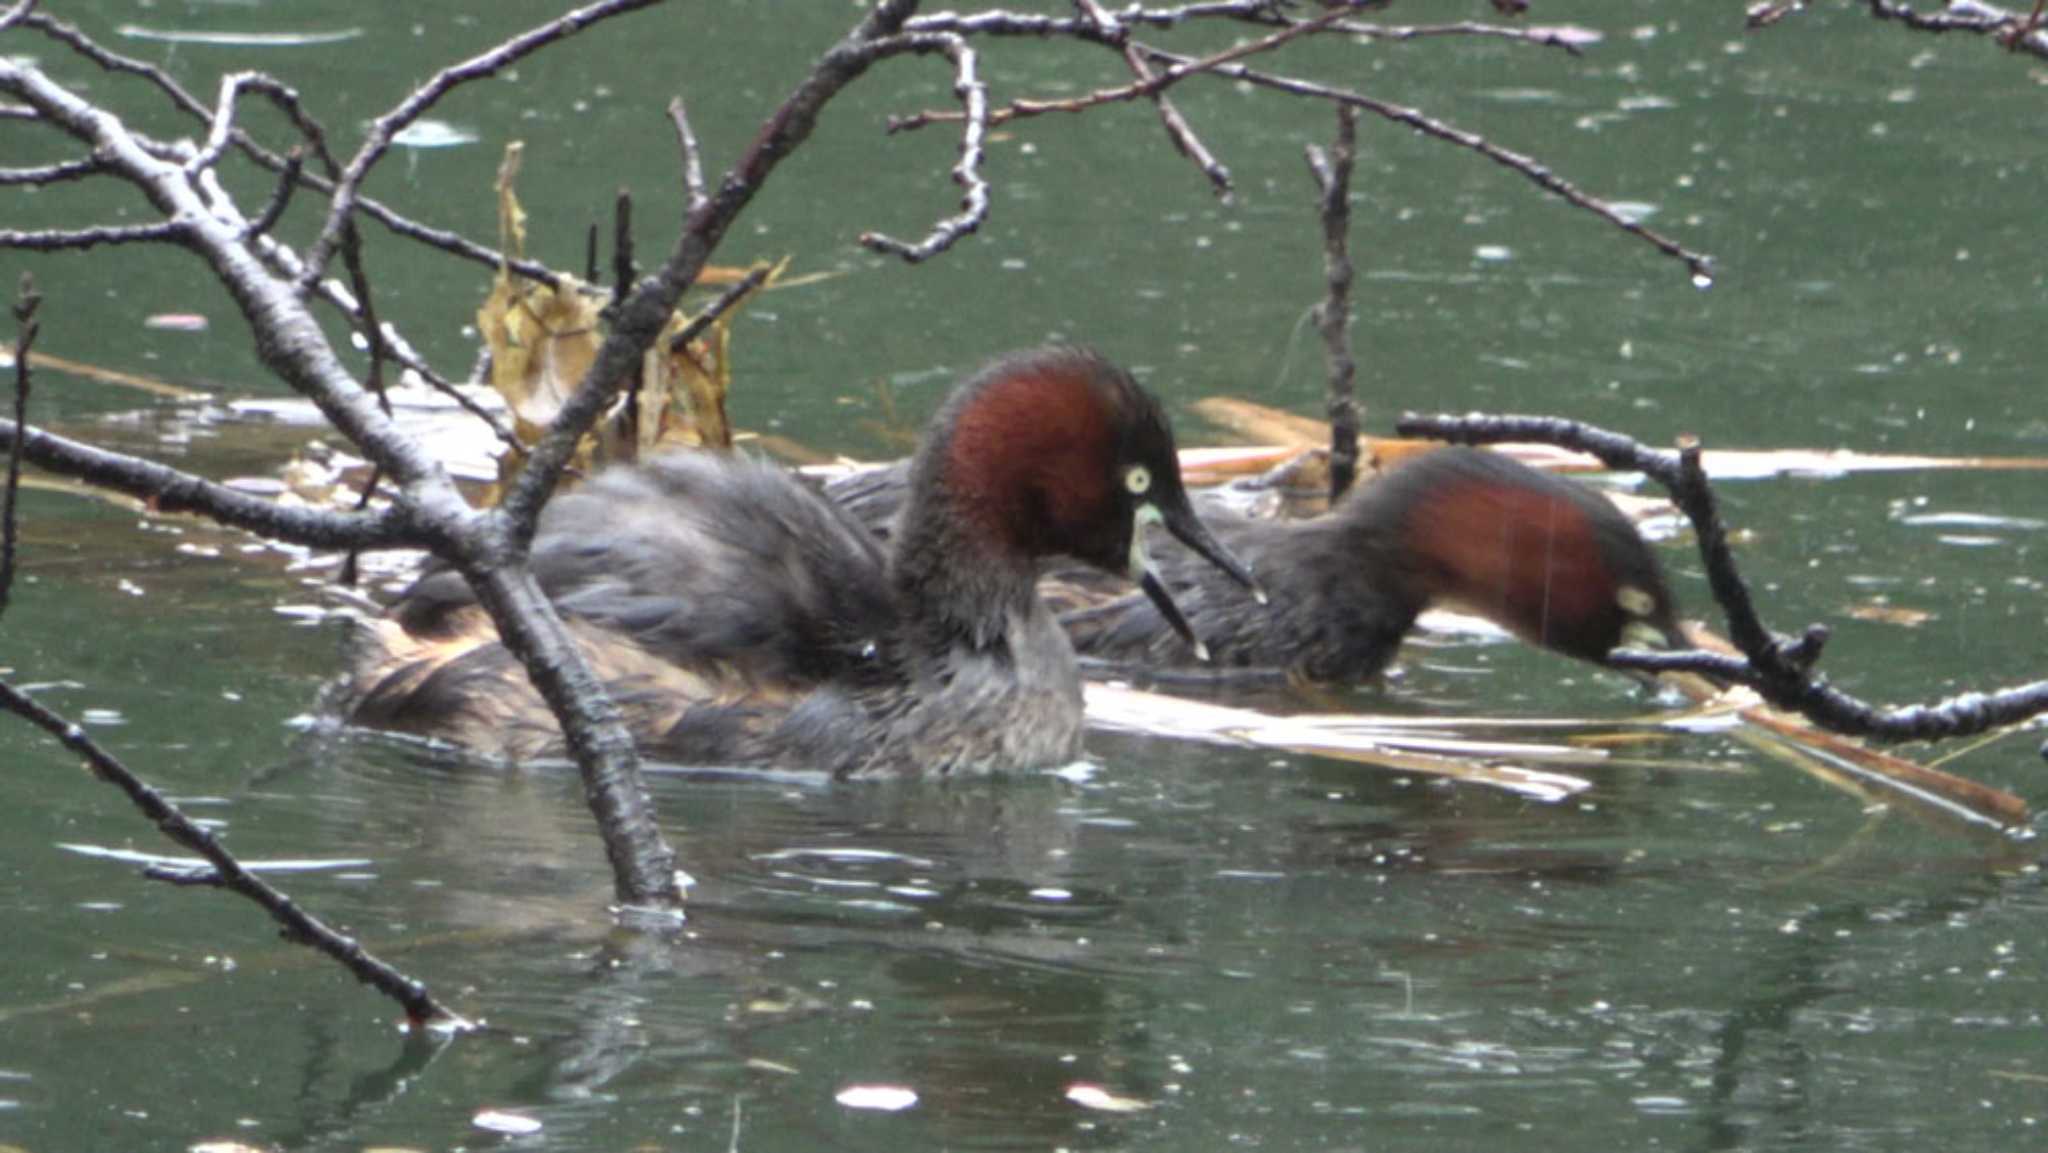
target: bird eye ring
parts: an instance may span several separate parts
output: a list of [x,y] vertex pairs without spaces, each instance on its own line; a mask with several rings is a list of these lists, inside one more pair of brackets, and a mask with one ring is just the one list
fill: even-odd
[[1152,479],[1149,470],[1143,465],[1133,465],[1126,471],[1124,479],[1126,490],[1133,495],[1144,495],[1149,491]]

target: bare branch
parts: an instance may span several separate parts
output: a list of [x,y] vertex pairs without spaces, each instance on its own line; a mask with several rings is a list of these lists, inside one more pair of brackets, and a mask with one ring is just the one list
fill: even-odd
[[88,736],[82,728],[34,700],[10,684],[0,680],[0,704],[50,734],[73,753],[83,759],[98,777],[122,790],[142,813],[172,840],[208,860],[219,879],[218,884],[257,903],[280,925],[288,938],[312,946],[345,966],[358,979],[400,1004],[415,1024],[439,1019],[461,1021],[432,997],[425,985],[370,954],[356,941],[340,934],[240,863],[207,829],[193,821]]
[[1590,453],[1617,470],[1642,472],[1665,486],[1694,527],[1710,586],[1727,619],[1730,638],[1743,655],[1738,659],[1706,652],[1644,653],[1622,650],[1608,656],[1614,666],[1652,671],[1693,670],[1752,688],[1773,706],[1793,710],[1828,729],[1885,740],[1920,740],[1971,735],[2048,713],[2048,681],[2039,681],[1986,693],[1965,693],[1930,704],[1877,707],[1835,688],[1812,669],[1828,636],[1825,626],[1812,625],[1798,638],[1776,637],[1759,618],[1747,585],[1736,565],[1714,493],[1701,466],[1699,444],[1687,439],[1677,453],[1650,449],[1618,433],[1556,418],[1475,415],[1462,416],[1407,414],[1395,426],[1404,435],[1425,435],[1467,444],[1538,441]]
[[[15,372],[15,394],[14,419],[17,426],[24,425],[31,384],[31,350],[39,329],[35,314],[41,299],[29,274],[23,273],[16,302],[13,309],[18,331],[13,353]],[[0,517],[0,613],[4,613],[9,602],[15,571],[18,532],[17,507],[22,453],[10,446]]]
[[[986,115],[988,126],[1054,112],[1080,113],[1101,105],[1153,96],[1191,76],[1218,71],[1232,62],[1250,56],[1270,52],[1294,40],[1321,32],[1338,22],[1346,10],[1340,7],[1312,20],[1289,24],[1280,30],[1259,39],[1242,43],[1198,59],[1185,57],[1141,45],[1137,47],[1144,57],[1169,63],[1168,70],[1126,86],[1099,90],[1082,96],[1057,100],[1017,100]],[[966,112],[929,112],[891,121],[890,132],[917,129],[932,123],[958,121],[968,117]]]
[[[1084,12],[1079,18],[993,9],[971,13],[944,11],[918,17],[906,23],[906,31],[921,32],[945,31],[962,34],[1042,37],[1062,35],[1104,40],[1103,25]],[[1273,0],[1212,0],[1156,9],[1131,5],[1112,14],[1122,26],[1168,29],[1196,21],[1227,21],[1286,28],[1302,23],[1287,15],[1284,7]],[[1342,10],[1325,27],[1344,34],[1365,34],[1373,26],[1342,19]],[[1337,4],[1356,9],[1376,5],[1366,2],[1335,0]]]
[[400,506],[358,515],[305,507],[282,505],[152,461],[100,448],[38,429],[0,420],[0,443],[39,467],[141,500],[157,512],[194,513],[233,528],[308,547],[376,549],[428,547],[432,540]]
[[1745,18],[1745,28],[1751,31],[1775,25],[1783,19],[1804,9],[1805,0],[1758,0],[1747,8]]
[[258,214],[242,231],[245,240],[269,233],[281,218],[289,205],[302,168],[303,152],[295,148],[287,156],[287,165],[270,197]]
[[739,281],[734,283],[709,306],[692,319],[669,340],[668,351],[673,354],[685,353],[689,344],[721,316],[758,288],[766,279],[771,270],[767,265],[755,268]]
[[1939,12],[1921,12],[1899,0],[1869,0],[1869,11],[1879,20],[1896,21],[1909,28],[1932,33],[1961,32],[1992,36],[2007,49],[2048,59],[2048,30],[2044,30],[2043,9],[2038,3],[2028,16],[1974,0],[1952,0]]
[[1350,179],[1355,166],[1357,110],[1349,105],[1337,106],[1337,131],[1333,149],[1327,157],[1311,144],[1307,151],[1311,171],[1320,189],[1327,295],[1316,309],[1315,321],[1324,341],[1328,375],[1328,414],[1331,422],[1330,493],[1333,501],[1349,489],[1356,477],[1359,453],[1358,442],[1362,414],[1355,398],[1355,368],[1349,336],[1353,271],[1348,249]]
[[684,101],[677,95],[669,104],[668,111],[676,131],[683,158],[683,173],[687,197],[686,212],[694,213],[702,209],[707,201],[699,144],[688,119]]
[[0,186],[37,185],[48,185],[80,179],[103,172],[105,167],[94,157],[29,168],[0,169]]
[[644,280],[615,312],[613,327],[583,379],[529,455],[524,469],[511,485],[499,509],[519,546],[530,540],[536,519],[580,441],[638,370],[642,356],[665,327],[681,294],[695,281],[724,233],[783,159],[810,134],[824,105],[878,60],[909,47],[892,38],[914,7],[914,0],[880,0],[856,29],[827,52],[767,119],[744,154],[702,208],[692,213],[675,247],[656,274]]
[[[515,453],[524,453],[524,446],[499,415],[487,409],[434,369],[389,322],[366,331],[361,324],[362,313],[355,295],[332,278],[322,278],[315,287],[316,293],[347,315],[372,340],[381,346],[385,354],[486,425],[497,439]],[[265,263],[286,278],[294,277],[303,267],[296,253],[262,228],[260,220],[243,226],[242,233],[251,240]],[[232,221],[238,212],[210,171],[200,176],[214,213]],[[265,209],[266,216],[276,203],[275,198]]]
[[20,0],[14,5],[0,14],[0,31],[4,31],[19,22],[33,11],[37,4],[38,0]]
[[338,246],[343,226],[355,210],[359,189],[371,169],[388,150],[396,134],[434,106],[447,92],[472,81],[492,76],[534,52],[614,16],[649,6],[660,0],[597,0],[451,67],[443,69],[393,109],[372,122],[368,136],[335,185],[326,222],[304,258],[305,269],[293,288],[302,296],[325,268]]
[[[673,861],[639,777],[639,761],[617,712],[523,564],[525,536],[507,531],[502,514],[472,511],[439,462],[381,412],[374,397],[349,374],[300,295],[273,276],[258,253],[267,237],[246,238],[240,213],[214,210],[206,189],[213,169],[188,177],[182,166],[189,149],[164,159],[165,148],[137,137],[115,116],[74,94],[19,57],[0,57],[0,93],[25,100],[48,122],[88,145],[120,177],[136,186],[166,218],[186,226],[185,246],[205,260],[251,325],[262,362],[301,394],[399,486],[390,513],[368,515],[371,523],[402,525],[413,539],[455,565],[478,590],[481,602],[560,720],[615,866],[615,888],[622,901],[674,913],[682,903]],[[87,56],[106,57],[96,44],[66,29]],[[300,277],[309,287],[322,279],[304,268]],[[33,455],[36,433],[19,434]],[[339,246],[344,234],[340,227],[330,237]],[[699,269],[709,246],[695,254]]]
[[[1170,99],[1162,93],[1154,93],[1153,100],[1170,139],[1178,151],[1204,172],[1220,200],[1228,202],[1234,192],[1230,173],[1203,144]],[[1076,6],[1096,28],[1102,37],[1118,49],[1128,67],[1141,83],[1155,79],[1143,56],[1130,42],[1128,30],[1096,0],[1075,0]]]
[[72,230],[41,230],[27,231],[0,229],[0,249],[16,249],[46,252],[89,249],[97,246],[142,243],[181,242],[191,235],[189,228],[177,220],[146,225],[124,226],[101,226]]
[[[285,87],[260,73],[245,71],[223,75],[215,108],[211,116],[208,134],[202,146],[184,163],[187,175],[198,173],[215,165],[231,142],[231,133],[235,126],[234,116],[241,91],[244,87],[264,89],[273,92]],[[299,111],[297,97],[293,93],[283,104],[295,113]]]
[[27,100],[57,126],[94,149],[118,175],[136,185],[168,219],[150,228],[178,228],[177,240],[206,260],[257,333],[257,353],[279,376],[315,403],[331,423],[402,484],[419,488],[415,496],[439,511],[433,521],[452,526],[470,514],[437,461],[420,444],[399,432],[341,364],[313,316],[270,275],[242,237],[240,217],[222,219],[178,165],[158,158],[117,119],[52,81],[38,69],[17,59],[0,58],[0,90]]
[[974,52],[963,38],[945,33],[897,36],[889,46],[893,50],[943,53],[954,62],[956,73],[954,91],[963,104],[959,158],[951,172],[953,181],[964,189],[960,213],[941,220],[922,242],[912,245],[875,232],[863,233],[859,241],[871,250],[897,255],[911,263],[918,263],[951,247],[960,237],[976,231],[989,212],[989,191],[980,171],[989,119],[986,88],[976,77]]
[[1425,25],[1407,25],[1361,24],[1337,29],[1362,38],[1395,42],[1441,38],[1471,38],[1503,39],[1538,47],[1556,48],[1574,56],[1583,55],[1585,48],[1602,40],[1604,36],[1598,31],[1571,25],[1534,25],[1521,27],[1469,21]]
[[[1598,31],[1571,25],[1515,26],[1466,21],[1428,25],[1390,25],[1339,19],[1326,25],[1330,32],[1351,37],[1395,42],[1435,38],[1464,37],[1498,38],[1534,46],[1560,49],[1576,56],[1603,37]],[[1102,24],[1084,12],[1082,19],[1066,18],[1045,14],[989,10],[975,13],[941,12],[920,16],[905,25],[910,32],[945,31],[968,35],[980,34],[1017,37],[1072,36],[1111,42]],[[1164,9],[1149,9],[1133,6],[1111,14],[1121,26],[1168,29],[1197,20],[1224,20],[1270,27],[1292,27],[1304,22],[1287,15],[1287,9],[1269,0],[1236,0],[1232,2],[1199,3]],[[1379,5],[1355,4],[1359,8]]]
[[613,260],[614,284],[611,301],[613,307],[623,299],[637,278],[633,247],[632,222],[632,199],[628,190],[620,187],[615,197],[613,231]]
[[[356,207],[394,233],[436,249],[495,270],[503,266],[524,277],[558,288],[560,277],[538,261],[512,258],[448,230],[431,228],[406,218],[374,199],[359,196]],[[108,71],[137,76],[158,89],[178,109],[206,124],[212,121],[210,109],[156,65],[107,51],[74,27],[38,12],[27,17],[22,24],[36,29]],[[230,131],[236,147],[256,163],[276,173],[284,172],[286,157],[263,147],[238,127]],[[0,119],[42,119],[41,113],[32,107],[0,104]],[[308,171],[301,174],[302,183],[324,194],[333,193],[334,181]]]
[[[1388,103],[1353,91],[1258,71],[1231,63],[1217,63],[1204,69],[1215,75],[1299,96],[1350,105],[1474,152],[1521,175],[1570,204],[1602,218],[1618,228],[1651,244],[1666,255],[1684,262],[1697,283],[1711,282],[1712,259],[1624,216],[1609,204],[1588,194],[1532,158],[1501,147],[1476,134],[1455,127],[1409,107]],[[1152,58],[1181,66],[1199,63],[1189,58],[1153,49],[1145,49]]]

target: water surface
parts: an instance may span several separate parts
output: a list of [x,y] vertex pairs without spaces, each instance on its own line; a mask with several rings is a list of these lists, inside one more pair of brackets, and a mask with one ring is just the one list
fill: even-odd
[[[166,889],[60,845],[164,849],[122,802],[21,726],[0,726],[9,964],[0,968],[0,1142],[29,1149],[181,1149],[213,1137],[283,1148],[866,1149],[2029,1148],[2043,1114],[2043,891],[2033,845],[1964,831],[1801,774],[1725,732],[1628,749],[1583,795],[1555,805],[1348,764],[1094,735],[1089,773],[920,787],[839,788],[661,773],[655,798],[697,881],[689,938],[666,944],[613,931],[603,859],[568,767],[504,774],[399,743],[308,727],[344,644],[305,558],[64,494],[30,492],[6,664],[253,857],[367,858],[372,864],[291,879],[290,891],[493,1027],[443,1048],[403,1041],[387,1006],[218,893]],[[1608,34],[1585,58],[1495,42],[1310,46],[1297,65],[1494,136],[1720,259],[1714,288],[1699,292],[1678,265],[1474,157],[1369,121],[1357,184],[1358,332],[1371,428],[1405,407],[1558,411],[1662,441],[1690,431],[1714,444],[1994,455],[2048,454],[2035,359],[2039,69],[1979,42],[1914,36],[1831,6],[1745,37],[1737,13],[1612,0],[1538,7]],[[781,258],[837,278],[767,298],[738,321],[735,421],[837,451],[881,457],[986,353],[1055,336],[1094,342],[1178,405],[1222,391],[1316,412],[1321,352],[1300,319],[1321,292],[1318,229],[1300,148],[1329,134],[1328,112],[1205,83],[1177,98],[1241,185],[1222,207],[1139,106],[1015,125],[990,147],[996,210],[982,236],[916,270],[859,251],[859,230],[914,234],[954,205],[943,131],[885,138],[882,117],[948,100],[943,64],[899,61],[852,90],[734,231],[721,259]],[[677,5],[596,33],[451,99],[371,187],[426,222],[492,238],[498,149],[522,137],[536,255],[571,267],[620,186],[632,188],[650,254],[681,208],[665,101],[685,94],[715,171],[854,13],[845,5]],[[1740,482],[1725,497],[1776,623],[1834,623],[1831,674],[1880,698],[2038,677],[2047,627],[2040,473],[1902,473]],[[236,419],[224,401],[278,395],[225,302],[177,252],[22,261],[46,291],[46,350],[211,391],[191,404],[45,375],[39,417],[218,476],[273,473],[302,434]],[[555,12],[525,2],[367,13],[360,4],[56,5],[56,11],[210,95],[221,70],[268,67],[304,90],[344,140],[436,66]],[[1503,645],[1467,640],[1411,650],[1392,686],[1327,704],[1454,715],[1623,716],[1662,707],[1625,680]],[[380,307],[452,374],[467,366],[480,276],[373,235]],[[1032,41],[983,48],[1002,97],[1120,83],[1120,62]],[[51,227],[140,211],[128,194],[90,184],[7,198],[10,227]],[[1964,751],[1946,767],[2045,801],[2035,733]],[[471,1126],[487,1107],[539,1120],[541,1133],[508,1142]],[[862,1084],[915,1092],[899,1113],[841,1105]],[[1663,554],[1691,605],[1707,602],[1683,539]],[[1876,600],[1932,614],[1916,628],[1845,615]],[[10,164],[65,156],[11,125]],[[7,46],[77,76],[59,48],[11,33]],[[143,327],[163,312],[208,314],[205,332]],[[132,101],[134,87],[93,75],[92,93]],[[138,102],[124,113],[167,132],[176,122]]]

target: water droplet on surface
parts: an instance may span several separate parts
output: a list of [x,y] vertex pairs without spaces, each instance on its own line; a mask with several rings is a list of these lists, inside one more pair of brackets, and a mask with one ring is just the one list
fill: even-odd
[[544,1125],[537,1119],[504,1111],[487,1109],[475,1114],[471,1122],[477,1128],[496,1133],[511,1135],[527,1135],[540,1132]]
[[894,1112],[909,1108],[917,1103],[918,1095],[914,1090],[903,1086],[872,1084],[856,1084],[845,1087],[836,1094],[835,1099],[841,1105],[850,1108]]

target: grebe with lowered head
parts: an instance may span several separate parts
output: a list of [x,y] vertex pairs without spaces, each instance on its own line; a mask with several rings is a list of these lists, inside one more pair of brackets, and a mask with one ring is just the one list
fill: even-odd
[[[1201,649],[1151,562],[1142,529],[1154,519],[1247,597],[1263,596],[1249,569],[1219,545],[1191,510],[1163,409],[1126,373],[1090,351],[1059,346],[1000,358],[959,387],[935,417],[911,465],[899,530],[888,550],[856,519],[775,467],[734,457],[692,451],[605,472],[546,508],[531,551],[531,568],[620,707],[645,754],[693,764],[826,770],[839,777],[1042,768],[1071,761],[1080,750],[1082,699],[1073,649],[1034,587],[1046,557],[1065,556],[1135,579],[1187,645]],[[367,632],[346,709],[358,724],[443,737],[500,756],[558,755],[563,747],[558,726],[455,571],[429,570]]]

